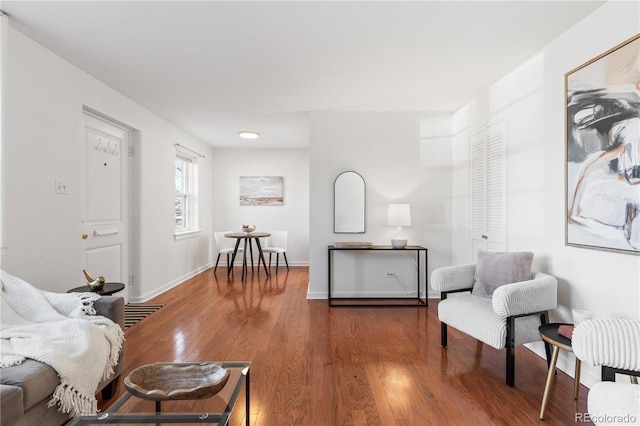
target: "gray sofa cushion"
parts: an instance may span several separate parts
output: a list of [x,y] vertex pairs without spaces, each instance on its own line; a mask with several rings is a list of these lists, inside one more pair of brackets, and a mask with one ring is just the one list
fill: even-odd
[[0,385],[0,424],[5,425],[12,424],[24,414],[23,397],[23,393],[22,388],[8,385]]
[[476,267],[476,281],[473,286],[472,295],[491,298],[495,289],[503,285],[513,283],[530,280],[531,278],[531,266],[534,254],[531,252],[516,252],[512,253],[479,251]]
[[2,369],[1,374],[1,381],[3,385],[9,385],[21,387],[24,393],[23,397],[24,411],[28,410],[39,402],[44,399],[48,399],[59,383],[59,379],[55,370],[49,366],[31,359],[27,359],[20,364]]

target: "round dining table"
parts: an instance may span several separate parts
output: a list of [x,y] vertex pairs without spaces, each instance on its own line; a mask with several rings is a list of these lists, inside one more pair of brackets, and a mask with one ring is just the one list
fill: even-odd
[[260,240],[258,239],[268,237],[272,234],[265,232],[248,232],[250,233],[241,232],[237,233],[229,233],[225,234],[225,238],[233,238],[237,239],[234,249],[231,261],[232,266],[228,270],[228,276],[233,269],[233,264],[239,248],[241,241],[244,241],[242,272],[242,281],[244,281],[247,270],[247,244],[251,253],[252,271],[253,269],[253,255],[251,243],[252,238],[255,242],[259,253],[258,268],[259,273],[260,260],[265,268],[265,272],[269,277],[269,272],[263,253]]

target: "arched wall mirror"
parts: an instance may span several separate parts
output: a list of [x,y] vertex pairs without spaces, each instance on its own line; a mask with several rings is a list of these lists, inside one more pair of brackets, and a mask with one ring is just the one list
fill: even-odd
[[365,182],[361,175],[352,171],[348,171],[340,174],[336,179],[334,185],[334,233],[365,233]]

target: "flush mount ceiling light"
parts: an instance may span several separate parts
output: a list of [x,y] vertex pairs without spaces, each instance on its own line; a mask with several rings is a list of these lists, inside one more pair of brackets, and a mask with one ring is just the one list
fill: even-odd
[[244,130],[246,131],[241,131],[237,134],[242,138],[249,139],[255,139],[259,138],[260,134],[254,131]]

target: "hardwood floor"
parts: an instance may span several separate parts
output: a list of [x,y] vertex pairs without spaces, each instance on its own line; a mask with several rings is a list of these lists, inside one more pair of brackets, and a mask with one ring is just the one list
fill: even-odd
[[[216,274],[210,269],[150,301],[166,306],[126,331],[126,367],[122,377],[140,365],[162,361],[252,361],[250,421],[252,425],[484,425],[574,424],[575,413],[585,413],[587,388],[581,387],[579,401],[573,401],[573,379],[562,372],[558,372],[544,421],[538,419],[547,370],[546,362],[522,346],[516,349],[516,385],[512,389],[505,384],[505,354],[450,328],[448,349],[440,347],[440,326],[437,316],[437,300],[429,300],[429,307],[356,307],[329,307],[324,300],[307,300],[308,268],[283,268],[266,279],[264,272],[249,274],[246,283],[241,283],[239,267],[227,280],[226,269],[219,267]],[[208,400],[174,402],[166,410],[185,411],[209,411]],[[232,417],[232,424],[244,424],[244,401],[241,396]],[[135,410],[153,411],[152,403],[141,400]],[[121,377],[115,397],[125,392]],[[116,398],[100,403],[105,410]]]

